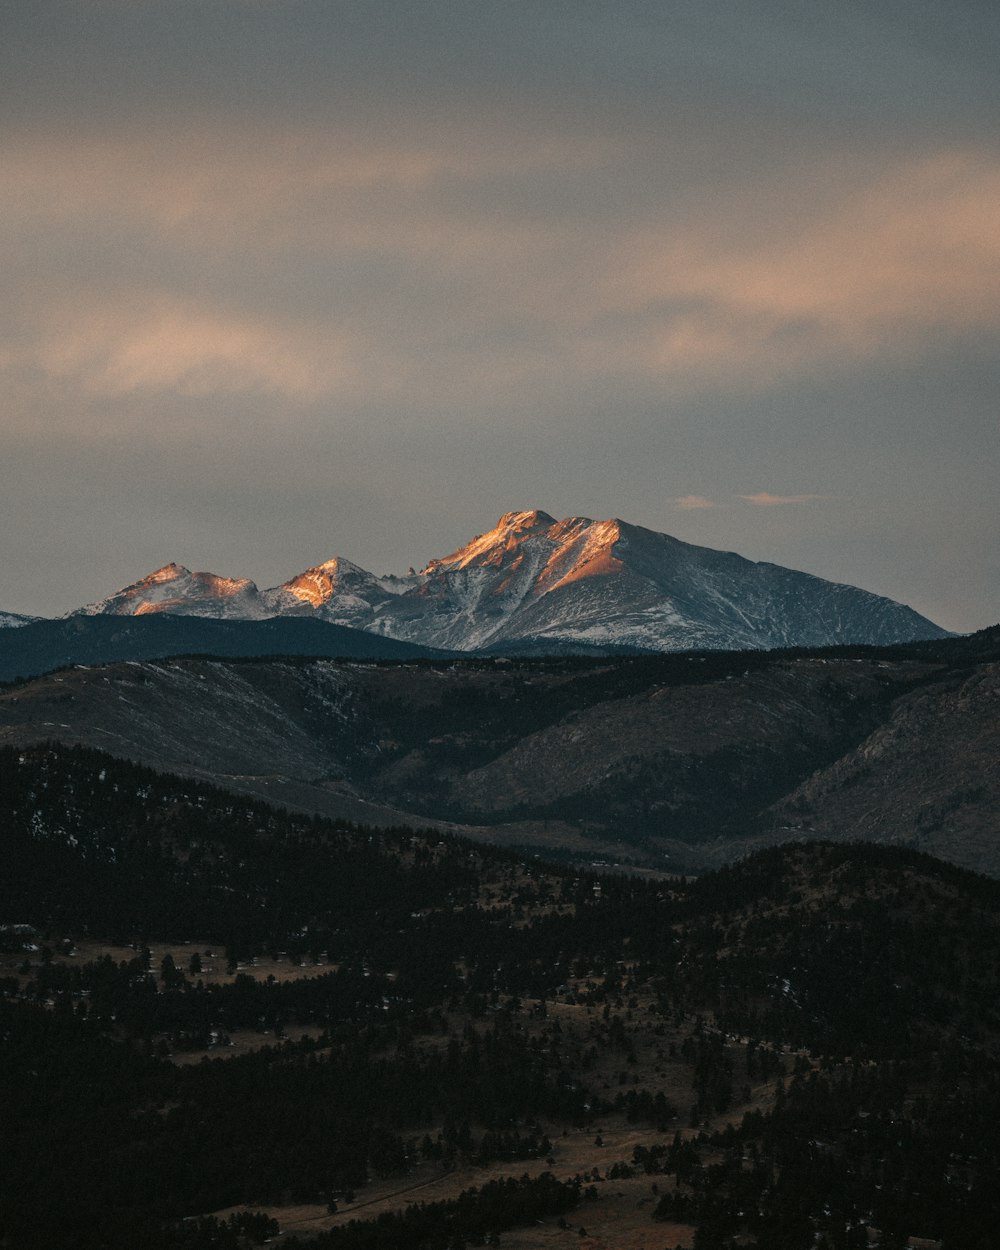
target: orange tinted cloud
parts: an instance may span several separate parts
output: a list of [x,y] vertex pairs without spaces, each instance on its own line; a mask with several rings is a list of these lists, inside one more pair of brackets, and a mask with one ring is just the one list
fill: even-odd
[[[387,393],[433,403],[444,389],[461,402],[473,402],[486,390],[534,379],[554,367],[543,324],[575,328],[590,316],[564,225],[492,209],[479,198],[482,186],[588,168],[605,159],[602,142],[517,135],[490,146],[467,132],[368,144],[352,133],[280,132],[249,136],[208,127],[135,137],[97,136],[75,142],[10,143],[0,153],[0,211],[8,225],[8,274],[22,270],[0,315],[9,327],[1,366],[23,365],[77,383],[92,395],[170,388],[184,394],[270,390],[305,403],[346,393],[377,402]],[[572,350],[564,339],[555,354]]]
[[707,372],[711,367],[765,381],[826,359],[868,358],[883,352],[911,352],[938,329],[1000,328],[1000,164],[993,155],[961,150],[897,163],[885,171],[839,169],[837,161],[809,177],[829,194],[802,189],[795,176],[758,190],[749,205],[739,198],[719,206],[706,205],[705,219],[644,228],[627,241],[618,282],[622,304],[646,303],[653,320],[660,308],[661,327],[645,331],[648,366],[666,372]]
[[345,376],[346,345],[327,338],[320,342],[309,331],[254,316],[210,309],[165,296],[147,294],[136,300],[93,300],[67,307],[53,304],[37,334],[35,353],[39,365],[54,377],[71,379],[90,395],[121,396],[149,390],[170,389],[187,396],[206,396],[216,392],[270,391],[309,401],[331,391]]
[[11,138],[1,148],[0,196],[15,216],[69,223],[97,210],[114,220],[134,222],[149,230],[179,235],[194,245],[222,240],[271,247],[295,239],[305,242],[330,238],[330,227],[349,239],[364,222],[368,228],[360,237],[372,239],[394,219],[433,195],[443,182],[452,193],[458,186],[527,178],[539,173],[571,174],[601,165],[613,149],[609,141],[552,134],[509,136],[492,144],[470,124],[374,141],[359,132],[305,126],[294,131],[275,128],[241,131],[228,123],[207,121],[196,125],[178,125],[144,133],[97,133],[80,137]]
[[[9,271],[36,250],[23,290],[8,296],[6,360],[79,380],[92,393],[171,387],[188,394],[264,388],[304,402],[352,392],[377,401],[388,392],[429,404],[474,402],[485,391],[519,402],[519,387],[558,387],[564,378],[639,377],[681,397],[704,388],[761,388],[814,370],[916,351],[942,333],[1000,327],[1000,162],[975,151],[944,152],[879,167],[842,157],[819,159],[809,171],[775,172],[733,198],[704,194],[614,218],[566,194],[580,177],[612,177],[617,158],[603,138],[557,133],[497,136],[479,117],[437,135],[430,129],[371,142],[347,129],[243,133],[208,123],[139,136],[98,135],[80,140],[9,141],[0,154],[0,209],[7,224]],[[560,208],[547,212],[540,184]]]

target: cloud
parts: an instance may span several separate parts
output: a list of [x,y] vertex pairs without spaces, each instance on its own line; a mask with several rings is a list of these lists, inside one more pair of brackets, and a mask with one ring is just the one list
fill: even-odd
[[[99,128],[82,136],[11,134],[0,148],[0,210],[7,226],[1,260],[9,280],[1,330],[6,362],[78,379],[92,393],[175,386],[186,394],[266,388],[296,403],[353,396],[380,404],[389,395],[431,405],[468,406],[485,392],[512,404],[529,385],[548,393],[569,373],[582,380],[635,378],[680,398],[705,390],[764,390],[822,369],[844,371],[878,358],[911,358],[943,335],[1000,332],[1000,161],[986,150],[954,149],[921,155],[818,152],[797,167],[747,169],[738,197],[724,194],[681,137],[662,142],[640,132],[616,148],[609,135],[556,115],[522,132],[479,110],[434,127],[418,116],[374,137],[359,124],[252,127],[221,116],[165,118],[149,132]],[[641,193],[622,194],[642,167]]]
[[0,248],[10,295],[0,312],[1,366],[76,383],[91,396],[174,389],[189,396],[266,390],[299,404],[351,398],[359,402],[468,406],[500,387],[551,386],[567,362],[593,375],[606,367],[598,357],[587,363],[588,276],[576,263],[577,250],[597,243],[564,221],[532,211],[530,185],[580,177],[607,158],[601,141],[551,133],[487,137],[458,122],[438,131],[371,142],[348,128],[251,134],[206,123],[199,129],[179,124],[145,136],[95,135],[78,142],[43,137],[31,144],[12,140],[0,152],[0,208],[9,227]]
[[154,291],[114,295],[91,290],[80,293],[74,299],[55,297],[45,301],[34,326],[29,360],[51,378],[70,383],[86,396],[111,398],[166,391],[189,397],[260,392],[279,394],[301,402],[312,402],[347,383],[349,338],[251,311],[180,298],[168,292]]
[[778,495],[767,492],[760,492],[750,495],[740,495],[736,497],[753,505],[768,507],[772,506],[801,504],[823,499],[828,497],[818,494]]
[[708,509],[721,506],[709,499],[699,495],[692,494],[674,498],[673,505],[676,510],[689,510]]
[[894,355],[912,356],[944,334],[1000,331],[1000,221],[994,208],[1000,197],[1000,160],[989,150],[949,149],[885,161],[867,154],[815,156],[803,170],[755,180],[738,197],[703,200],[698,214],[640,227],[621,240],[613,282],[622,308],[646,310],[638,335],[646,367],[665,375],[721,376],[763,386],[812,369]]

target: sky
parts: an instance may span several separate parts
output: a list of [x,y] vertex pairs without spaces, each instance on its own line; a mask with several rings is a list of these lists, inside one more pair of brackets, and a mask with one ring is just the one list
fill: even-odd
[[53,616],[102,597],[170,561],[271,586],[337,554],[378,573],[418,568],[489,528],[509,509],[623,519],[692,542],[786,565],[887,595],[960,632],[1000,620],[997,484],[1000,467],[1000,5],[959,0],[727,0],[13,0],[0,10],[0,610]]

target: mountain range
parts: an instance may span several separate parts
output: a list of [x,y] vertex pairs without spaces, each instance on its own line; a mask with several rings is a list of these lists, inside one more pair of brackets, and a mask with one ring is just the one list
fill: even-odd
[[696,871],[738,857],[756,846],[814,836],[904,843],[976,870],[1000,874],[1000,843],[997,839],[1000,663],[1000,627],[968,637],[880,648],[782,652],[714,652],[626,657],[475,657],[383,663],[292,657],[242,660],[196,657],[69,668],[0,690],[0,745],[16,747],[52,740],[101,750],[296,808],[374,825],[436,825],[495,842],[580,858],[629,858],[644,865]]
[[302,616],[427,647],[452,650],[532,653],[749,649],[853,643],[882,644],[947,636],[945,631],[910,608],[880,596],[780,566],[698,546],[622,521],[570,517],[559,521],[542,511],[507,512],[494,528],[415,573],[378,576],[339,556],[314,566],[276,587],[260,590],[251,580],[191,571],[172,562],[105,599],[76,610],[71,616],[132,616],[166,614],[234,620]]

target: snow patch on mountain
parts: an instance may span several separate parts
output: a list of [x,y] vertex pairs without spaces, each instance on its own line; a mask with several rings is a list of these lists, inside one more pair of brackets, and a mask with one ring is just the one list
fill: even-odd
[[0,629],[7,628],[17,628],[25,626],[39,620],[41,618],[33,616],[14,613],[0,612]]

